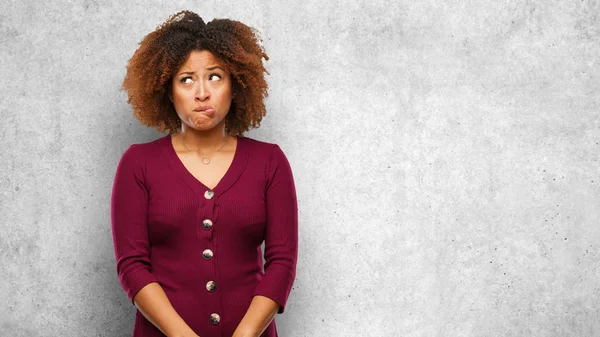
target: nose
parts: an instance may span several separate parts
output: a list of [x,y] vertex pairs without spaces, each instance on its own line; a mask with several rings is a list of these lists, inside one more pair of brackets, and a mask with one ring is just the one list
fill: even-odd
[[203,101],[204,101],[209,98],[210,94],[207,85],[201,81],[199,81],[195,96],[196,100]]

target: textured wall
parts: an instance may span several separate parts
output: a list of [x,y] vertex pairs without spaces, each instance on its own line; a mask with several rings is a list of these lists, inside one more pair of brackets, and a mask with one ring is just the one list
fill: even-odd
[[162,135],[138,125],[120,89],[127,61],[143,36],[179,9],[193,9],[206,19],[228,16],[260,29],[270,58],[268,116],[261,127],[247,136],[280,144],[294,169],[300,208],[300,255],[297,279],[285,314],[276,316],[281,336],[600,336],[600,46],[600,3],[596,0],[568,1],[525,0],[503,1],[261,1],[165,1],[161,2],[79,1],[50,2],[3,0],[0,4],[0,107],[2,144],[0,170],[0,336],[130,336],[135,308],[129,304],[116,278],[109,217],[109,200],[116,163],[128,144],[156,139]]

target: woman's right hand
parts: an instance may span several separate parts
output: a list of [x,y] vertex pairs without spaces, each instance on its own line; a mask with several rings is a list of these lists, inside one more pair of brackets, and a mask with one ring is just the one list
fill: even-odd
[[175,310],[161,286],[157,282],[152,282],[142,288],[134,297],[134,303],[143,316],[167,336],[170,337],[199,337],[187,324]]

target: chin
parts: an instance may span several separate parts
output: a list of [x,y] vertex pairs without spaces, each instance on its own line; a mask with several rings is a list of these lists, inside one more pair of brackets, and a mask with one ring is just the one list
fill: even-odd
[[189,125],[193,128],[199,130],[205,130],[213,128],[217,124],[214,124],[212,120],[208,120],[205,118],[194,118],[194,119],[190,121]]
[[216,128],[220,125],[218,124],[209,124],[204,123],[200,124],[194,124],[193,123],[192,128],[198,131],[208,131]]
[[213,125],[193,125],[192,128],[193,129],[197,131],[207,131],[213,129],[214,129],[215,126]]
[[198,117],[190,119],[188,125],[189,127],[198,131],[207,131],[218,127],[225,124],[225,120],[223,119],[219,120],[214,118],[208,118],[205,116]]

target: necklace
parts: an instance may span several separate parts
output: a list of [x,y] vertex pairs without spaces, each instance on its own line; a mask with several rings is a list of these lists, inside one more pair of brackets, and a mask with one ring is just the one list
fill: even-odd
[[[210,164],[211,160],[211,158],[227,144],[227,140],[228,138],[226,134],[224,143],[214,152],[213,153],[210,157],[206,157],[200,156],[201,160],[201,162],[205,165],[206,165]],[[185,143],[182,138],[182,143],[184,147],[185,148],[190,152],[198,152],[190,150],[185,144]]]

